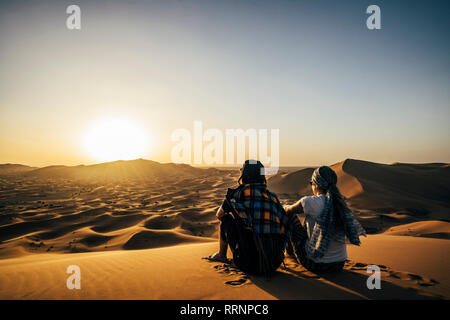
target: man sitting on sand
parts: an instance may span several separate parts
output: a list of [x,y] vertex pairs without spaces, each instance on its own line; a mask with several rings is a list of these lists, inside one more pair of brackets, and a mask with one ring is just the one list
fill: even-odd
[[[302,265],[309,270],[315,272],[323,272],[334,271],[342,269],[347,258],[346,242],[346,238],[353,244],[360,245],[359,235],[365,235],[365,231],[358,221],[354,218],[337,186],[337,175],[330,167],[322,166],[314,171],[310,182],[314,195],[301,198],[298,202],[290,206],[285,206],[285,212],[290,215],[305,213],[305,222],[307,237],[292,239],[292,244],[295,256]],[[299,219],[292,220],[294,227],[298,234],[303,233]]]
[[262,274],[269,274],[278,268],[284,259],[284,250],[289,237],[292,224],[275,194],[267,189],[266,181],[264,173],[264,167],[258,160],[247,160],[241,170],[241,175],[238,181],[240,185],[235,189],[229,189],[222,205],[218,210],[216,215],[220,222],[220,248],[218,252],[208,257],[211,261],[227,262],[227,249],[230,245],[235,265],[243,271]]

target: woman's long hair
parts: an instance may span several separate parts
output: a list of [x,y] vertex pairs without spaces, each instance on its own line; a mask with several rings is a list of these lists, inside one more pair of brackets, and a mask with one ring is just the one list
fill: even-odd
[[266,179],[264,173],[264,167],[260,161],[252,160],[246,160],[242,168],[241,169],[241,175],[238,180],[238,184],[243,184],[262,183],[266,184]]
[[337,185],[337,176],[333,169],[327,166],[323,166],[317,169],[316,168],[318,174],[313,174],[313,182],[323,191],[326,196],[328,192],[330,196],[331,196],[334,214],[334,219],[336,223],[335,227],[342,228],[346,233],[344,220],[345,218],[345,213],[350,210],[347,205],[345,197],[341,193]]
[[346,237],[352,244],[360,245],[359,235],[365,235],[365,231],[357,220],[353,216],[346,203],[345,199],[337,187],[337,175],[330,167],[324,166],[313,171],[312,182],[319,187],[326,197],[324,207],[322,211],[316,218],[316,222],[306,247],[307,252],[311,253],[313,257],[322,257],[325,253],[331,240],[344,241]]

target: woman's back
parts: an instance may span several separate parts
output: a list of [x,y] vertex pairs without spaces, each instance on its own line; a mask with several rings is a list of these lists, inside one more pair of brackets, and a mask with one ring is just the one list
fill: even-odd
[[[305,215],[305,220],[308,236],[310,239],[316,222],[316,217],[321,213],[324,208],[326,197],[324,194],[316,196],[307,196],[300,199]],[[347,259],[347,253],[345,241],[345,236],[346,235],[342,234],[342,239],[332,239],[329,244],[327,249],[323,257],[319,258],[308,257],[312,260],[319,263],[328,263],[340,261],[343,261]]]

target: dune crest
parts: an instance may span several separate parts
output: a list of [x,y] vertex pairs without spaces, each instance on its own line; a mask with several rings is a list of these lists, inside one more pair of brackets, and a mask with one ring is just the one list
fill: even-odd
[[140,179],[142,180],[150,178],[167,177],[174,177],[178,175],[192,175],[203,175],[216,169],[202,169],[183,164],[161,163],[155,161],[140,159],[127,161],[121,160],[90,165],[67,166],[57,165],[40,168],[34,168],[30,170],[23,170],[16,172],[22,174],[21,176],[25,178],[38,178],[43,179],[50,178],[102,181],[134,179]]
[[362,185],[358,178],[352,175],[346,171],[347,167],[352,164],[349,164],[350,160],[348,159],[338,163],[331,166],[331,168],[335,171],[338,176],[338,186],[343,195],[347,198],[352,198],[356,197],[364,192],[363,186]]
[[38,168],[19,164],[14,164],[8,163],[6,164],[0,164],[0,176],[5,176],[23,173],[37,169]]

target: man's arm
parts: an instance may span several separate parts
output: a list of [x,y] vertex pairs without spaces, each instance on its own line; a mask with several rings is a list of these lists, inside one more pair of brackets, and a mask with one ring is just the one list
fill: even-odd
[[223,216],[226,214],[221,205],[217,211],[216,216],[218,220],[222,220]]
[[230,204],[228,200],[228,198],[230,191],[228,191],[226,196],[222,204],[219,208],[216,214],[216,216],[218,220],[222,220],[223,216],[232,211],[233,209]]
[[300,200],[298,200],[295,204],[291,205],[288,205],[284,206],[284,210],[285,210],[287,214],[300,214],[304,212],[302,204]]

